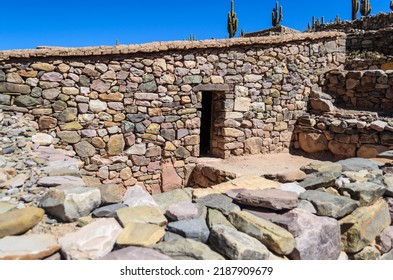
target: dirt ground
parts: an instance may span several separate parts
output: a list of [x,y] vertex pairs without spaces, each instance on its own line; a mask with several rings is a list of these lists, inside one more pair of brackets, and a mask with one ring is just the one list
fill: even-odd
[[237,174],[237,176],[254,175],[259,176],[267,174],[274,174],[299,170],[299,168],[312,162],[319,162],[322,160],[330,160],[330,158],[319,158],[319,159],[286,153],[280,153],[278,154],[250,155],[246,156],[229,158],[230,159],[206,158],[200,158],[197,162],[210,166]]

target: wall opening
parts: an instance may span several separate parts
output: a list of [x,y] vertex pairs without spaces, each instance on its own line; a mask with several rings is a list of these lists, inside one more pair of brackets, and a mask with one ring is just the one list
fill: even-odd
[[212,156],[212,142],[213,134],[212,136],[213,128],[213,92],[202,92],[202,108],[200,109],[201,113],[201,117],[200,140],[200,156]]

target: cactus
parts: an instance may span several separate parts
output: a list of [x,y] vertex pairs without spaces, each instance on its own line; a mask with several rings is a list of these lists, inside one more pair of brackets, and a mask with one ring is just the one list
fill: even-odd
[[281,22],[283,19],[282,6],[279,7],[279,4],[277,0],[276,5],[276,6],[272,11],[272,23],[273,27],[279,26]]
[[321,24],[324,25],[325,24],[325,20],[323,15],[321,19]]
[[116,41],[116,46],[119,46],[119,42],[117,38]]
[[228,23],[227,27],[229,35],[229,38],[233,38],[235,35],[237,31],[238,25],[238,20],[236,14],[234,10],[234,1],[232,0],[231,3],[231,10],[228,14]]
[[197,41],[196,36],[197,35],[190,34],[189,39],[188,37],[188,41]]
[[341,19],[340,19],[339,15],[336,15],[335,22],[336,24],[340,23]]
[[241,29],[240,36],[242,38],[246,37],[245,36],[245,33],[243,29]]
[[307,31],[311,31],[311,29],[312,31],[311,26],[309,21],[308,24]]
[[361,0],[361,4],[360,11],[362,16],[365,17],[366,17],[371,13],[371,9],[370,0]]
[[357,19],[357,15],[359,10],[359,0],[352,0],[352,20],[356,20]]
[[393,0],[390,0],[390,8],[393,12]]

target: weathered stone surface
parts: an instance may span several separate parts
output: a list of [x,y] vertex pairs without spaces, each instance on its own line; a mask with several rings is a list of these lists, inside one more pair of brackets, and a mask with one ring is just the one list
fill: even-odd
[[41,178],[37,181],[37,185],[41,187],[50,187],[63,186],[84,187],[85,185],[84,181],[80,178],[72,176],[52,176],[50,177],[45,177]]
[[45,213],[43,209],[32,207],[27,207],[25,208],[8,211],[0,215],[0,238],[11,235],[15,235],[20,234],[25,232],[36,225],[41,220]]
[[162,212],[165,213],[169,208],[172,204],[180,202],[191,202],[192,198],[191,190],[189,189],[176,189],[174,190],[168,192],[162,193],[161,193],[153,195],[153,199],[158,205]]
[[244,149],[246,153],[251,154],[257,154],[261,153],[263,144],[263,140],[261,138],[257,137],[253,137],[246,140],[245,139],[244,145]]
[[171,160],[164,160],[163,164],[162,165],[162,171],[161,175],[162,181],[162,190],[165,192],[180,188],[182,187],[182,180],[180,176],[177,173],[173,165]]
[[313,204],[317,211],[318,215],[322,216],[326,216],[336,218],[340,218],[345,216],[354,211],[358,207],[358,203],[354,200],[350,199],[351,198],[331,194],[326,192],[312,190],[308,190],[301,194],[299,198],[309,201]]
[[60,131],[56,133],[58,134],[57,135],[61,140],[63,142],[71,144],[75,144],[79,142],[81,140],[81,136],[75,131]]
[[139,206],[144,206],[142,205],[157,207],[159,206],[157,204],[151,195],[143,188],[139,185],[134,185],[136,186],[127,188],[126,192],[124,195],[123,199],[123,203],[129,206],[130,207]]
[[34,63],[29,66],[35,70],[44,71],[45,71],[49,72],[54,70],[55,68],[56,67],[51,64],[47,63]]
[[17,206],[16,204],[5,202],[0,202],[0,214],[3,214],[16,208]]
[[295,171],[291,171],[281,172],[277,174],[276,175],[277,180],[281,183],[288,183],[298,181],[300,181],[306,178],[306,174],[303,171],[299,170],[293,170]]
[[197,218],[199,213],[198,209],[195,204],[187,201],[181,201],[183,202],[178,202],[170,205],[168,209],[165,214],[166,216],[172,220],[176,221],[183,220],[193,219]]
[[335,172],[340,172],[342,171],[342,167],[341,164],[337,163],[329,162],[330,161],[326,161],[322,162],[313,162],[304,166],[301,167],[301,170],[307,174],[309,174],[319,172],[328,172],[326,171]]
[[299,183],[301,187],[302,187],[308,190],[313,190],[322,187],[326,188],[335,186],[335,182],[337,178],[341,175],[341,173],[335,172],[325,171],[327,172],[323,172],[313,173],[307,176],[303,181]]
[[144,206],[137,206],[122,208],[117,211],[117,216],[120,222],[124,227],[130,223],[143,223],[154,224],[160,226],[164,226],[167,224],[167,220],[160,210],[156,207],[143,205]]
[[173,259],[163,254],[156,250],[149,248],[138,247],[132,246],[128,246],[125,248],[123,248],[112,252],[108,254],[103,257],[99,258],[99,260],[170,260]]
[[332,153],[338,157],[343,158],[351,158],[356,156],[356,145],[354,144],[341,143],[337,141],[333,140],[331,141],[329,141],[328,145],[329,149]]
[[390,225],[391,221],[387,204],[384,200],[380,200],[373,205],[358,208],[352,213],[339,221],[341,228],[341,241],[344,252],[355,253],[360,251],[365,247],[373,242],[378,235],[386,228]]
[[262,243],[256,239],[242,232],[240,232],[233,228],[222,225],[214,225],[209,238],[209,242],[213,248],[221,254],[227,257],[232,260],[265,260],[269,258],[270,253],[266,247]]
[[76,151],[77,155],[83,158],[86,157],[91,157],[95,155],[96,153],[96,149],[90,143],[86,141],[81,141],[83,142],[79,142],[74,145],[75,153]]
[[320,133],[306,133],[302,132],[300,133],[299,134],[299,142],[300,148],[304,151],[308,153],[313,153],[322,152],[328,150],[328,142],[325,135]]
[[30,235],[16,236],[9,236],[0,239],[0,260],[33,260],[42,259],[49,256],[53,254],[60,249],[60,247],[55,236],[48,234],[28,234]]
[[90,100],[89,102],[89,106],[90,110],[94,113],[98,113],[106,110],[107,108],[107,103],[99,100]]
[[231,227],[235,229],[235,228],[227,219],[222,213],[221,211],[214,209],[210,208],[208,209],[207,218],[207,222],[208,226],[210,229],[215,225],[223,225],[227,227]]
[[51,188],[40,201],[40,207],[44,208],[45,212],[65,222],[75,221],[79,218],[89,215],[94,210],[101,204],[101,198],[100,191],[95,188],[72,186],[62,186]]
[[313,110],[320,113],[323,112],[332,112],[336,110],[336,109],[331,100],[321,99],[312,99],[311,98],[310,103],[312,110]]
[[380,145],[373,145],[365,144],[367,145],[363,145],[358,149],[357,153],[357,157],[362,158],[374,158],[378,157],[379,154],[388,150],[388,147]]
[[33,134],[32,139],[33,143],[36,143],[40,145],[41,146],[48,146],[52,144],[53,142],[53,137],[51,135],[43,133],[38,133],[34,135]]
[[[21,107],[33,107],[41,104],[41,102],[39,99],[26,95],[23,95],[16,97],[14,101],[14,104]],[[3,101],[1,104],[10,105],[10,102],[4,102],[4,98]],[[1,103],[1,99],[0,101]]]
[[279,189],[284,191],[293,192],[299,195],[304,192],[307,191],[302,187],[298,185],[300,184],[296,183],[284,183],[286,184],[281,184],[279,187]]
[[116,243],[121,246],[127,246],[131,245],[138,246],[143,246],[145,247],[154,245],[162,239],[165,233],[165,229],[157,225],[152,224],[140,223],[128,223],[123,230],[117,239]]
[[104,218],[102,217],[109,218],[116,218],[117,216],[117,210],[128,207],[127,206],[127,205],[119,203],[117,204],[113,204],[105,206],[98,208],[92,212],[92,215],[95,217]]
[[265,190],[250,190],[240,193],[236,196],[235,201],[240,204],[271,209],[276,210],[282,210],[286,209],[286,210],[295,208],[298,204],[298,195],[293,192],[289,192],[278,189],[267,189]]
[[233,137],[237,138],[238,137],[242,137],[244,136],[244,132],[238,129],[232,128],[223,128],[222,131],[222,135],[226,137]]
[[201,219],[192,219],[190,220],[184,220],[180,221],[172,222],[167,225],[168,230],[175,233],[179,234],[184,237],[187,238],[191,239],[204,243],[206,243],[209,237],[210,232],[209,228],[208,228],[205,220]]
[[366,246],[363,250],[357,253],[353,256],[355,260],[378,260],[381,256],[381,255],[377,248],[376,248],[372,246]]
[[115,243],[122,230],[121,226],[116,221],[113,217],[106,219],[100,219],[83,227],[78,231],[66,234],[58,240],[61,246],[61,251],[67,260],[92,260],[100,258],[108,254],[112,250]]
[[108,143],[107,144],[107,149],[108,155],[112,156],[119,155],[122,153],[125,147],[125,143],[123,135],[119,134],[117,135],[112,135],[109,139]]
[[206,245],[200,242],[190,239],[183,238],[185,239],[178,239],[159,243],[153,246],[153,250],[154,249],[158,250],[164,254],[178,260],[225,260],[222,256],[212,250]]
[[220,211],[226,216],[228,216],[231,212],[240,210],[240,207],[233,203],[233,202],[232,198],[222,194],[211,194],[197,199],[196,198],[195,202],[206,207],[216,209]]
[[340,190],[348,192],[351,196],[351,198],[359,201],[361,206],[367,206],[372,204],[382,197],[385,191],[385,187],[384,186],[369,182],[356,182],[358,183],[345,184],[345,186]]
[[393,247],[393,226],[388,226],[377,238],[377,243],[379,246],[380,250],[382,253],[386,253],[390,251]]
[[295,240],[292,234],[286,230],[264,219],[255,216],[251,214],[244,211],[237,211],[230,214],[228,218],[231,223],[239,230],[257,239],[263,243],[267,247],[278,254],[287,254],[291,253],[294,248],[295,244]]
[[101,204],[104,205],[110,204],[121,203],[123,200],[123,196],[125,191],[124,187],[114,184],[103,184],[96,187],[99,189],[101,196]]
[[342,170],[345,171],[351,171],[370,170],[378,170],[379,168],[379,164],[375,161],[369,159],[359,158],[350,158],[348,159],[342,160],[337,162],[337,163],[342,165]]

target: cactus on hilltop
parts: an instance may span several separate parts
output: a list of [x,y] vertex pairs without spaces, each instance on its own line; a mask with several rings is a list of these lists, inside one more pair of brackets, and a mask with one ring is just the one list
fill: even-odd
[[231,3],[231,10],[228,14],[228,16],[227,29],[229,34],[229,38],[233,38],[235,35],[237,31],[238,27],[238,20],[236,14],[234,10],[234,1],[232,0]]
[[242,38],[246,37],[245,36],[245,33],[243,29],[241,29],[240,36]]
[[371,9],[370,0],[361,0],[361,4],[360,11],[362,16],[364,17],[368,16],[371,12]]
[[352,0],[352,20],[356,20],[357,19],[357,15],[359,10],[359,0]]
[[272,11],[272,23],[273,27],[279,26],[283,19],[282,6],[279,7],[279,4],[277,0],[276,5],[276,6]]
[[390,8],[393,12],[393,0],[390,0]]

